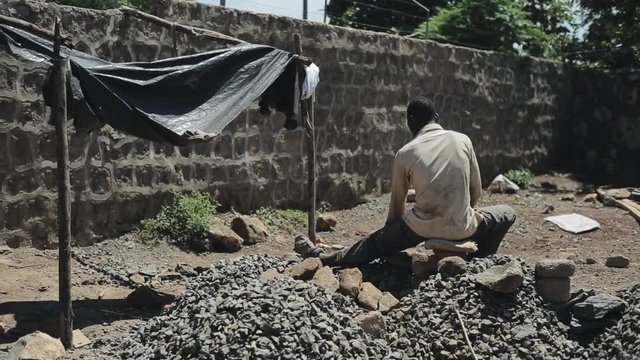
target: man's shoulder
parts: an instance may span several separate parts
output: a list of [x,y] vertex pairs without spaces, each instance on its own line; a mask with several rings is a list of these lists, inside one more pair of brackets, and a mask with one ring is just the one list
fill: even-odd
[[449,136],[450,136],[460,143],[463,143],[467,145],[471,145],[472,144],[471,140],[466,134],[452,130],[446,130]]

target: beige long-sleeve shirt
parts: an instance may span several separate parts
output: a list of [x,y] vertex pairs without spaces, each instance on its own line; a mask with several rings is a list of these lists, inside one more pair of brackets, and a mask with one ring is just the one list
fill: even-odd
[[[394,163],[391,198],[387,222],[401,218],[414,232],[423,237],[456,240],[468,238],[476,232],[480,218],[473,208],[481,194],[481,179],[476,157],[470,139],[465,135],[457,132],[445,130],[438,124],[433,123],[425,126],[416,137],[397,152]],[[410,184],[416,190],[416,201],[412,210],[405,213],[405,199]]]

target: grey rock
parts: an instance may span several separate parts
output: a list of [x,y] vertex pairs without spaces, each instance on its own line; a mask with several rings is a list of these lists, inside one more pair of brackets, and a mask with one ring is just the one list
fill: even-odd
[[565,259],[545,259],[537,262],[535,268],[536,276],[540,277],[555,278],[564,278],[573,276],[575,272],[575,264],[573,261]]
[[54,360],[63,359],[65,356],[65,350],[60,340],[52,337],[45,333],[38,331],[21,337],[12,347],[7,356],[7,360]]
[[437,264],[438,273],[439,273],[445,276],[454,276],[462,274],[466,272],[466,261],[462,258],[458,256],[450,256],[439,260]]
[[412,271],[418,279],[427,279],[428,277],[437,273],[438,263],[439,260],[437,256],[424,253],[420,252],[417,252],[412,255]]
[[138,274],[134,274],[129,277],[129,280],[135,284],[141,285],[145,283],[146,281],[144,277],[142,275]]
[[400,304],[400,301],[394,296],[391,293],[387,292],[383,292],[383,294],[378,303],[378,309],[381,313],[385,314],[392,309],[396,307]]
[[524,280],[524,275],[521,267],[519,263],[515,261],[511,261],[509,264],[493,266],[476,276],[476,281],[486,287],[494,291],[502,293],[511,293],[518,289],[522,284]]
[[571,298],[571,294],[570,290],[571,284],[570,278],[536,278],[536,289],[538,294],[545,300],[551,302],[562,303],[567,302]]
[[385,321],[382,315],[379,311],[370,311],[369,313],[360,315],[355,318],[355,320],[358,324],[363,329],[365,333],[372,335],[376,337],[381,337],[386,330],[386,326]]
[[283,277],[283,275],[273,268],[266,270],[260,274],[260,280],[264,282],[281,278]]
[[626,268],[629,266],[630,262],[629,258],[625,256],[612,256],[607,258],[605,264],[607,267],[620,268]]
[[580,319],[589,320],[599,320],[609,315],[623,311],[626,307],[626,303],[618,297],[607,294],[597,294],[587,298],[583,301],[573,305],[571,308],[572,315]]

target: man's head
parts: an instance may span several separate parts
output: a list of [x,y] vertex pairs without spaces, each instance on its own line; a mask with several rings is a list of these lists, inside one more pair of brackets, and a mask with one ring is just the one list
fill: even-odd
[[431,100],[423,96],[418,96],[410,101],[407,107],[407,124],[414,138],[424,126],[430,123],[437,123],[439,118]]

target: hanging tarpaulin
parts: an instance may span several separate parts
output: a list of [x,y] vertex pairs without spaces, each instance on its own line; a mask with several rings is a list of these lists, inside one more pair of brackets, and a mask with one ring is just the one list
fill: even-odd
[[[151,62],[112,63],[75,50],[63,48],[63,55],[71,60],[71,77],[68,81],[69,115],[74,119],[76,127],[82,129],[94,129],[106,124],[140,138],[180,145],[209,138],[209,134],[219,133],[238,115],[258,99],[262,108],[268,107],[284,113],[288,119],[293,118],[298,100],[295,55],[269,46],[259,45],[239,45],[234,47]],[[49,41],[24,31],[0,24],[0,41],[5,42],[12,54],[34,61],[52,63],[52,45]],[[48,102],[48,95],[45,87],[45,101]]]

